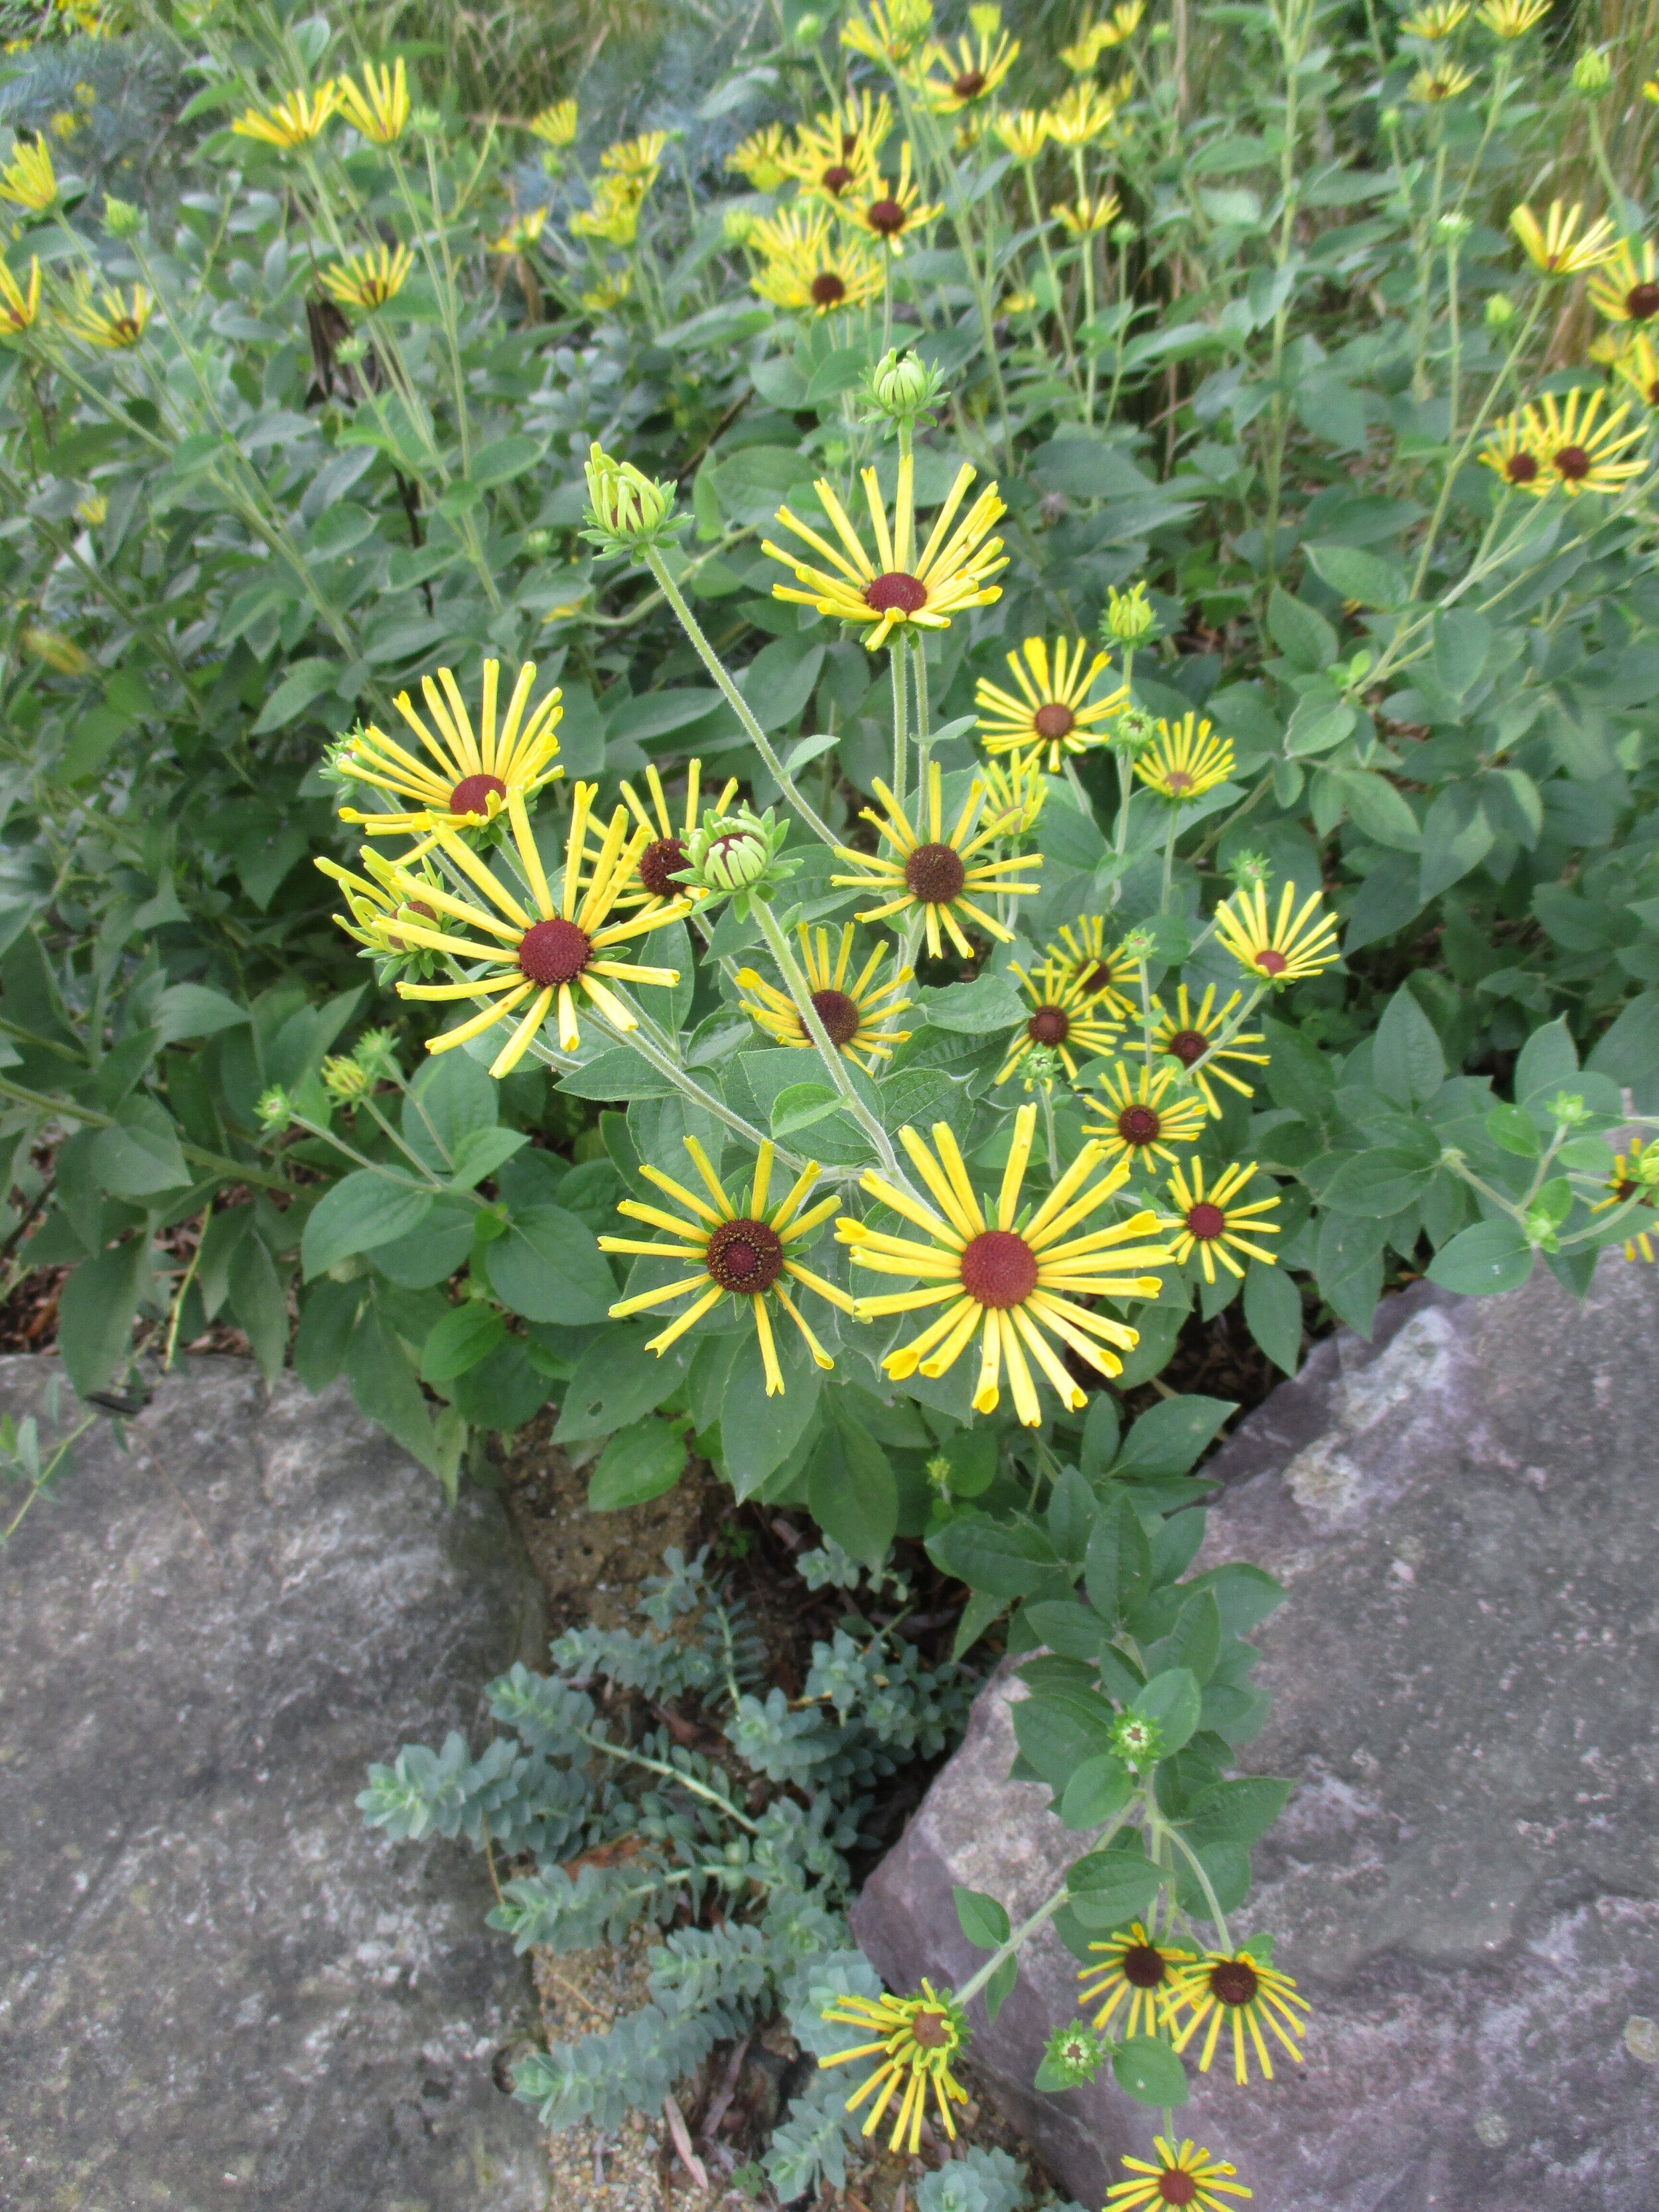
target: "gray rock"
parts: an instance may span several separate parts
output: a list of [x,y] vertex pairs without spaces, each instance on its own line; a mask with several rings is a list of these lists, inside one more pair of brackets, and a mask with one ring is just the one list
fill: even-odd
[[[289,1376],[268,1396],[249,1363],[211,1358],[165,1383],[118,1449],[107,1421],[88,1434],[55,1502],[38,1502],[0,1560],[0,2198],[20,2212],[257,2207],[301,2212],[529,2212],[545,2200],[545,2166],[532,2118],[493,2084],[494,2055],[534,2021],[525,1965],[483,1921],[492,1899],[483,1864],[461,1844],[392,1845],[364,1829],[355,1805],[367,1761],[477,1722],[481,1686],[537,1638],[529,1584],[499,1502],[474,1490],[452,1512],[430,1479],[335,1390],[313,1400]],[[0,1404],[18,1415],[35,1407],[55,1361],[0,1359]]]
[[[1274,1712],[1248,1765],[1298,1780],[1285,1818],[1255,1850],[1258,1887],[1239,1924],[1276,1936],[1275,1960],[1313,2002],[1304,2067],[1240,2091],[1217,2072],[1195,2082],[1177,2126],[1235,2164],[1263,2212],[1649,2212],[1659,2187],[1659,1742],[1654,1690],[1659,1622],[1659,1272],[1611,1256],[1581,1309],[1544,1272],[1512,1296],[1460,1303],[1421,1285],[1380,1310],[1376,1343],[1332,1339],[1242,1427],[1213,1466],[1231,1483],[1198,1564],[1249,1559],[1282,1578],[1290,1600],[1256,1634]],[[956,1929],[952,1882],[1001,1896],[1017,1920],[1049,1894],[1079,1845],[1046,1810],[1047,1790],[1005,1780],[1014,1752],[1006,1670],[981,1694],[968,1738],[867,1889],[854,1919],[860,1940],[891,1986],[911,1986],[923,1972],[960,1984],[977,1960]],[[1047,1939],[993,2029],[979,2020],[974,2053],[993,2092],[1074,2195],[1097,2205],[1124,2150],[1142,2156],[1157,2118],[1105,2085],[1043,2098],[1029,2087],[1048,2028],[1075,2014],[1075,1961]]]

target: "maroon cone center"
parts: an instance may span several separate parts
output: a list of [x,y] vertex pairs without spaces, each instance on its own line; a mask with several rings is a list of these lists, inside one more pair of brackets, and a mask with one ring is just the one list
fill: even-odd
[[834,164],[825,169],[821,179],[822,187],[838,197],[854,179],[854,171],[842,164]]
[[915,898],[930,904],[947,904],[961,895],[965,884],[965,869],[959,854],[948,844],[933,843],[918,846],[907,858],[904,872],[906,886]]
[[1069,1032],[1069,1018],[1064,1010],[1052,1006],[1044,1006],[1037,1011],[1027,1023],[1028,1034],[1035,1042],[1045,1046],[1057,1046],[1065,1041]]
[[848,1045],[858,1032],[860,1017],[857,1005],[848,994],[836,989],[823,989],[811,993],[811,1000],[831,1042],[838,1048]]
[[1192,787],[1194,778],[1187,772],[1177,769],[1166,770],[1165,779],[1166,787],[1173,793],[1185,792]]
[[825,307],[839,304],[846,298],[847,287],[842,278],[833,271],[823,271],[812,279],[810,288],[811,297],[817,307]]
[[782,1273],[785,1250],[776,1231],[765,1223],[753,1218],[740,1218],[720,1224],[710,1236],[705,1255],[705,1267],[711,1279],[726,1291],[757,1294],[769,1290]]
[[1160,1117],[1155,1110],[1146,1105],[1135,1105],[1123,1110],[1118,1117],[1116,1125],[1120,1134],[1127,1143],[1133,1145],[1150,1144],[1158,1139],[1161,1127]]
[[1275,976],[1286,972],[1289,963],[1286,955],[1276,948],[1269,946],[1257,951],[1254,963],[1261,972],[1271,976]]
[[1191,2205],[1197,2197],[1199,2183],[1192,2173],[1176,2169],[1165,2171],[1158,2176],[1158,2185],[1159,2197],[1165,2204],[1180,2207]]
[[1070,708],[1060,702],[1050,702],[1038,708],[1034,717],[1033,726],[1036,732],[1040,738],[1048,740],[1056,740],[1065,738],[1075,726],[1075,717]]
[[1126,1949],[1120,1961],[1120,1971],[1132,1988],[1147,1990],[1158,1986],[1166,1979],[1168,1969],[1163,1955],[1151,1944],[1135,1944]]
[[459,815],[488,816],[489,798],[493,796],[504,800],[507,796],[507,787],[502,781],[493,775],[477,774],[465,777],[454,787],[450,798],[450,811]]
[[1179,1060],[1183,1066],[1189,1068],[1203,1057],[1208,1043],[1203,1034],[1192,1029],[1176,1032],[1169,1040],[1165,1048],[1170,1055]]
[[[416,900],[408,902],[399,908],[400,915],[417,917],[428,924],[435,924],[438,919],[435,910],[425,902]],[[390,949],[396,952],[404,952],[411,949],[406,939],[388,933],[386,942]]]
[[1079,972],[1079,981],[1085,992],[1093,994],[1110,987],[1112,977],[1109,964],[1105,962],[1097,962],[1085,973]]
[[1222,1236],[1225,1226],[1225,1218],[1221,1209],[1212,1203],[1202,1201],[1190,1207],[1186,1218],[1188,1230],[1195,1238],[1208,1241]]
[[1523,484],[1535,481],[1538,474],[1538,464],[1533,454],[1520,453],[1512,456],[1507,466],[1506,473],[1510,483]]
[[1559,450],[1553,456],[1554,465],[1559,476],[1570,482],[1580,481],[1589,475],[1592,465],[1590,455],[1583,447],[1570,445]]
[[1633,286],[1626,295],[1625,303],[1627,313],[1632,319],[1646,320],[1659,312],[1659,283],[1643,282]]
[[1220,2003],[1231,2007],[1243,2007],[1250,2003],[1255,1996],[1259,1987],[1259,1978],[1253,1966],[1241,1959],[1222,1961],[1212,1968],[1208,1978],[1212,1992]]
[[1037,1285],[1038,1267],[1037,1257],[1024,1238],[1014,1231],[998,1230],[984,1231],[967,1243],[960,1260],[960,1277],[963,1288],[980,1306],[1002,1310],[1022,1304]]
[[896,611],[908,616],[916,613],[927,603],[927,589],[919,579],[904,572],[893,571],[875,577],[865,588],[864,596],[866,605],[880,614]]
[[530,981],[543,988],[558,988],[572,982],[586,968],[593,954],[591,942],[586,933],[573,923],[559,917],[536,922],[520,941],[517,959],[521,971]]
[[986,80],[984,74],[977,70],[969,70],[955,78],[952,89],[956,96],[963,100],[971,100],[977,97],[985,88]]
[[950,2023],[943,2013],[924,2009],[916,2013],[910,2024],[910,2031],[914,2040],[922,2050],[933,2051],[947,2048],[951,2040]]
[[641,885],[653,898],[684,896],[684,887],[673,880],[675,874],[686,867],[686,851],[684,840],[677,836],[657,840],[646,847],[639,857],[638,872]]
[[872,204],[867,211],[867,220],[871,228],[884,238],[895,235],[903,228],[906,219],[905,210],[898,202],[890,198],[884,198]]

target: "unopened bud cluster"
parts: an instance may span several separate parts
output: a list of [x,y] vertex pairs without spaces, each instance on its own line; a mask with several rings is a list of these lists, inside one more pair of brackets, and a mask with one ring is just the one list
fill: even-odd
[[686,866],[673,878],[711,896],[729,896],[740,917],[746,914],[751,899],[769,900],[775,890],[795,871],[798,862],[782,854],[789,828],[770,808],[763,815],[742,807],[726,816],[708,813],[686,843]]
[[1101,618],[1100,630],[1103,641],[1131,646],[1145,639],[1153,630],[1157,617],[1147,595],[1146,582],[1139,580],[1125,592],[1112,586],[1109,591],[1108,603]]
[[872,408],[863,419],[872,422],[884,420],[890,425],[929,426],[934,419],[929,410],[941,398],[943,380],[939,372],[915,353],[890,349],[866,374],[866,392]]
[[627,462],[607,454],[595,441],[584,469],[590,501],[581,537],[611,551],[639,551],[680,527],[672,516],[676,494],[673,482],[656,482]]

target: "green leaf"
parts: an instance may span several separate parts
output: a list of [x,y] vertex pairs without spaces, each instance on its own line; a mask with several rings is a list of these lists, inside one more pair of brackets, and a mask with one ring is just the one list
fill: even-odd
[[1427,1270],[1429,1279],[1444,1289],[1471,1296],[1504,1292],[1520,1288],[1531,1278],[1534,1253],[1517,1224],[1506,1220],[1480,1221],[1455,1235],[1437,1253]]
[[156,1016],[161,1032],[160,1042],[164,1045],[186,1038],[208,1036],[250,1019],[248,1011],[219,991],[204,985],[188,982],[172,985],[161,993]]
[[445,1382],[464,1374],[483,1360],[506,1338],[506,1325],[499,1311],[483,1301],[471,1300],[447,1311],[431,1329],[423,1346],[421,1360],[421,1377],[430,1385]]
[[541,441],[523,434],[514,434],[488,443],[472,457],[469,475],[471,482],[487,489],[512,480],[535,465],[543,455]]
[[1003,1601],[1034,1595],[1060,1578],[1067,1580],[1045,1534],[1026,1521],[1000,1522],[978,1510],[958,1514],[927,1544],[929,1555],[942,1572],[963,1581],[977,1592],[986,1592]]
[[527,1133],[496,1127],[473,1130],[465,1138],[457,1153],[453,1172],[449,1179],[449,1187],[455,1191],[466,1191],[489,1177],[530,1141]]
[[988,1895],[957,1885],[952,1891],[959,1924],[965,1939],[976,1948],[994,1951],[1008,1940],[1012,1925],[1004,1905]]
[[1135,1779],[1130,1770],[1111,1753],[1101,1753],[1086,1759],[1072,1773],[1063,1790],[1059,1817],[1067,1829],[1087,1831],[1102,1826],[1126,1807],[1135,1792]]
[[1115,1402],[1109,1390],[1099,1390],[1091,1395],[1083,1429],[1079,1464],[1083,1474],[1091,1478],[1105,1471],[1114,1462],[1119,1445],[1120,1423]]
[[1390,1219],[1423,1195],[1433,1176],[1434,1167],[1422,1165],[1414,1152],[1401,1146],[1377,1146],[1346,1160],[1326,1186],[1323,1195],[1326,1205],[1338,1212],[1382,1219]]
[[362,1315],[347,1348],[345,1371],[356,1401],[364,1413],[379,1423],[416,1459],[435,1473],[439,1455],[431,1422],[411,1364],[403,1349],[395,1328],[374,1300]]
[[118,1197],[143,1200],[161,1192],[188,1187],[192,1176],[182,1153],[174,1124],[156,1100],[141,1096],[127,1099],[118,1109],[117,1125],[98,1132],[89,1150],[92,1170],[100,1187]]
[[1301,1299],[1296,1283],[1284,1267],[1252,1259],[1247,1267],[1243,1298],[1245,1322],[1254,1339],[1266,1356],[1287,1376],[1294,1376],[1299,1364],[1304,1322]]
[[872,1437],[854,1423],[834,1420],[820,1437],[809,1462],[807,1503],[818,1526],[848,1553],[874,1571],[882,1565],[896,1533],[899,1510],[898,1486],[888,1455]]
[[969,983],[960,983],[939,988],[918,988],[915,995],[928,1024],[933,1028],[968,1034],[983,1034],[1006,1030],[1026,1020],[1030,1010],[1004,975],[987,972]]
[[289,1315],[283,1285],[266,1246],[250,1226],[231,1251],[228,1271],[228,1300],[237,1322],[247,1337],[265,1382],[272,1382],[283,1368],[289,1340]]
[[1383,1271],[1382,1254],[1386,1240],[1385,1224],[1370,1218],[1330,1212],[1322,1218],[1316,1253],[1316,1272],[1321,1295],[1341,1320],[1369,1340],[1376,1303],[1381,1295]]
[[1112,1844],[1074,1862],[1066,1870],[1066,1879],[1071,1906],[1082,1925],[1098,1933],[1112,1932],[1147,1912],[1162,1884],[1160,1869],[1146,1858],[1138,1833],[1131,1832],[1113,1841]]
[[428,1059],[415,1077],[405,1097],[400,1119],[404,1141],[435,1176],[449,1174],[471,1136],[497,1125],[499,1101],[498,1089],[483,1067],[463,1051],[453,1051]]
[[1152,1551],[1139,1516],[1128,1498],[1119,1491],[1109,1497],[1091,1531],[1085,1559],[1085,1583],[1091,1605],[1113,1629],[1137,1608],[1151,1583]]
[[105,1387],[127,1354],[140,1297],[149,1279],[145,1239],[140,1237],[102,1251],[75,1269],[64,1284],[59,1303],[57,1333],[58,1348],[73,1389],[81,1398]]
[[953,1498],[969,1498],[982,1494],[997,1475],[1000,1455],[1000,1440],[994,1429],[979,1427],[957,1431],[936,1448],[949,1461],[951,1468],[948,1486]]
[[604,1321],[617,1295],[609,1265],[587,1224],[562,1207],[550,1203],[529,1206],[513,1215],[506,1233],[489,1247],[485,1263],[492,1288],[507,1305],[527,1320],[579,1326]]
[[1500,1103],[1485,1115],[1484,1125],[1487,1136],[1503,1150],[1523,1158],[1537,1158],[1542,1148],[1543,1139],[1533,1117],[1518,1106]]
[[631,1322],[608,1328],[583,1351],[567,1389],[553,1440],[559,1444],[611,1434],[670,1397],[684,1379],[690,1352],[684,1339],[659,1356],[645,1350],[648,1330]]
[[1329,750],[1352,735],[1358,719],[1356,708],[1341,698],[1314,693],[1298,701],[1286,731],[1285,746],[1286,756],[1291,759],[1312,756]]
[[1184,1474],[1190,1470],[1229,1415],[1237,1409],[1235,1402],[1194,1394],[1163,1401],[1149,1409],[1135,1423],[1113,1468],[1114,1475],[1150,1478]]
[[840,1109],[841,1094],[826,1085],[809,1081],[791,1085],[778,1093],[771,1106],[770,1134],[780,1140],[816,1124]]
[[1514,1071],[1514,1093],[1516,1103],[1524,1106],[1543,1101],[1562,1089],[1577,1089],[1578,1058],[1564,1016],[1533,1031],[1524,1044]]
[[1455,782],[1443,788],[1431,802],[1424,823],[1419,890],[1425,903],[1476,868],[1491,848],[1496,836],[1481,808],[1479,796],[1467,782]]
[[1623,1085],[1636,1085],[1659,1067],[1659,990],[1649,990],[1626,1005],[1592,1050],[1587,1065],[1590,1070],[1605,1075]]
[[782,1392],[768,1395],[763,1361],[757,1336],[746,1327],[729,1373],[722,1399],[720,1438],[723,1468],[739,1500],[750,1496],[796,1450],[811,1425],[821,1395],[821,1373],[798,1345],[796,1332],[777,1335],[777,1350],[786,1383]]
[[1447,1075],[1443,1052],[1431,1023],[1409,988],[1402,985],[1388,1002],[1378,1024],[1373,1042],[1373,1073],[1376,1088],[1400,1107],[1407,1110],[1425,1104],[1438,1091]]
[[1348,544],[1309,544],[1305,549],[1308,559],[1322,580],[1345,601],[1356,601],[1364,607],[1385,611],[1400,607],[1409,595],[1404,575],[1394,563]]
[[665,1419],[651,1414],[612,1436],[590,1479],[587,1504],[592,1511],[611,1511],[644,1504],[665,1493],[678,1483],[687,1462],[687,1449],[682,1434]]
[[1164,1756],[1182,1749],[1199,1726],[1201,1709],[1200,1686],[1191,1670],[1184,1667],[1173,1667],[1154,1674],[1133,1700],[1133,1711],[1159,1724]]
[[306,1292],[292,1353],[295,1372],[308,1392],[319,1394],[337,1377],[343,1365],[357,1315],[369,1291],[368,1278],[361,1277],[342,1283],[325,1278]]
[[1189,1841],[1198,1849],[1216,1842],[1254,1843],[1271,1827],[1282,1811],[1294,1785],[1291,1781],[1262,1777],[1248,1777],[1223,1780],[1201,1791],[1192,1803],[1183,1827]]
[[1012,1954],[1001,1961],[988,1981],[981,1993],[988,2022],[994,2023],[1006,1998],[1012,1991],[1018,1981],[1018,1954]]
[[331,692],[345,672],[342,663],[313,657],[291,664],[286,675],[270,696],[252,726],[252,734],[259,735],[287,726],[322,696]]
[[1355,768],[1333,768],[1327,771],[1337,780],[1347,815],[1364,835],[1383,847],[1415,853],[1421,849],[1421,829],[1407,798],[1384,776],[1374,771]]
[[1118,2087],[1130,2097],[1147,2106],[1169,2109],[1182,2106],[1188,2100],[1189,2089],[1183,2063],[1168,2043],[1145,2035],[1128,2039],[1114,2050],[1112,2058],[1113,2075]]
[[431,1209],[432,1199],[427,1192],[365,1168],[350,1173],[323,1196],[307,1220],[301,1243],[303,1273],[307,1281],[344,1260],[410,1233]]
[[1337,635],[1324,617],[1276,585],[1270,597],[1267,623],[1273,640],[1294,666],[1307,672],[1322,672],[1336,660],[1340,651]]
[[1081,1688],[1045,1687],[1010,1706],[1016,1741],[1032,1769],[1058,1796],[1063,1793],[1077,1768],[1087,1759],[1109,1751],[1114,1711],[1104,1697]]
[[600,1053],[581,1066],[562,1072],[557,1086],[562,1094],[609,1103],[671,1096],[677,1089],[672,1081],[629,1047],[621,1044]]

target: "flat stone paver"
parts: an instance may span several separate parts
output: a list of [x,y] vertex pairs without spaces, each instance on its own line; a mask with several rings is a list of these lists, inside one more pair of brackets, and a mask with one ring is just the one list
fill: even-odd
[[[164,1383],[119,1451],[107,1422],[88,1433],[56,1501],[38,1503],[0,1559],[0,2197],[9,2212],[534,2212],[545,2200],[546,2167],[532,2117],[494,2086],[495,2053],[534,2026],[526,1965],[484,1922],[492,1898],[483,1863],[463,1843],[390,1845],[364,1828],[355,1802],[368,1761],[460,1727],[478,1745],[479,1692],[493,1674],[540,1646],[533,1589],[498,1500],[470,1487],[458,1507],[337,1389],[313,1400],[289,1376],[268,1395],[249,1363],[207,1358]],[[54,1360],[0,1359],[0,1406],[19,1415],[36,1407]]]

